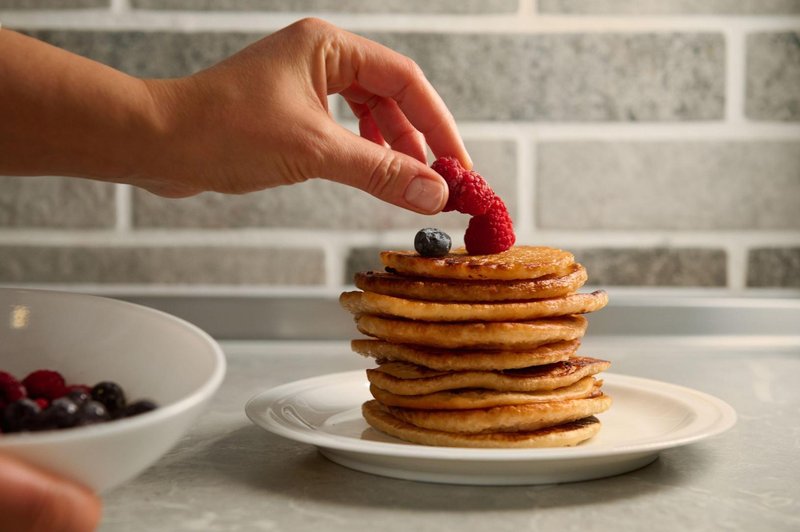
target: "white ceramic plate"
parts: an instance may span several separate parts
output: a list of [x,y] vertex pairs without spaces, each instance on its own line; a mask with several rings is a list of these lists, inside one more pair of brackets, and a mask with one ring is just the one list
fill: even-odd
[[735,425],[736,415],[732,407],[717,398],[692,389],[658,381],[615,374],[604,374],[604,391],[615,400],[610,410],[598,416],[604,425],[596,438],[575,447],[540,449],[484,449],[433,447],[407,443],[372,429],[361,416],[360,405],[371,397],[364,371],[353,371],[306,379],[283,385],[261,393],[252,398],[245,407],[248,416],[254,423],[271,432],[297,441],[314,445],[329,459],[346,467],[378,475],[421,481],[460,484],[498,485],[538,484],[579,481],[624,473],[644,466],[656,459],[661,450],[692,443],[718,434]]

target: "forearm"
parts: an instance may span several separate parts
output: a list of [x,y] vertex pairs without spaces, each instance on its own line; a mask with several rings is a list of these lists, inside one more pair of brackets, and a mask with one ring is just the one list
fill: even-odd
[[0,34],[0,175],[63,175],[88,177],[113,181],[129,181],[132,176],[140,174],[158,139],[159,133],[158,115],[143,81],[91,60],[76,55],[4,28]]

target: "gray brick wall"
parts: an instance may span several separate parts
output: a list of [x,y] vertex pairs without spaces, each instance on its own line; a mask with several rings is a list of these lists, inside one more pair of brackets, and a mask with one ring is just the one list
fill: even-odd
[[396,34],[368,34],[366,35],[415,59],[448,104],[458,120],[561,121],[672,121],[721,119],[724,105],[724,42],[720,34],[646,34],[486,35]]
[[27,176],[29,177],[0,177],[0,229],[9,227],[26,228],[103,228],[113,227],[116,222],[115,194],[113,184],[59,177]]
[[[386,0],[126,0],[0,0],[2,24],[141,77],[182,77],[209,66],[290,21],[307,15],[324,16],[416,59],[454,113],[476,165],[510,207],[520,244],[552,245],[573,250],[588,269],[592,286],[726,289],[732,293],[800,292],[800,0]],[[460,246],[468,218],[454,213],[425,217],[396,209],[356,190],[320,180],[241,196],[209,194],[178,200],[163,199],[146,192],[92,181],[54,177],[0,177],[0,284],[126,285],[132,292],[143,285],[268,287],[304,295],[310,289],[330,294],[351,282],[354,271],[379,268],[378,250],[412,247],[415,230],[428,226],[443,227]],[[338,101],[335,114],[350,128],[354,125],[348,108]]]
[[287,249],[262,247],[152,246],[125,247],[111,246],[0,246],[0,283],[160,284],[175,285],[200,284],[245,285],[318,285],[324,283],[324,260],[320,249]]
[[749,118],[757,120],[800,121],[800,31],[772,33],[757,33],[748,36],[746,57],[747,65],[746,94],[746,113]]
[[792,248],[760,248],[751,250],[748,257],[748,270],[747,285],[753,287],[780,288],[800,288],[800,247]]
[[544,143],[538,146],[537,189],[534,200],[539,227],[550,229],[580,229],[755,230],[768,229],[800,231],[800,142],[578,142]]

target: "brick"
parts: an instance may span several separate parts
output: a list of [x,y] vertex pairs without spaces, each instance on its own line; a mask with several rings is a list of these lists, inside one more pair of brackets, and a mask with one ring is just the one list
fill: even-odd
[[235,33],[213,32],[183,33],[129,31],[108,32],[104,31],[44,30],[33,30],[25,33],[49,43],[103,63],[135,76],[161,78],[188,75],[207,67],[231,55],[265,35],[258,33]]
[[800,31],[777,33],[759,33],[748,35],[746,42],[746,90],[745,115],[754,120],[791,121],[800,121]]
[[385,0],[378,2],[371,0],[132,0],[132,7],[146,9],[194,10],[254,10],[284,12],[388,13],[400,13],[421,14],[425,13],[456,14],[516,13],[518,9],[518,0],[438,0],[434,2],[427,0]]
[[595,287],[614,286],[654,286],[677,287],[725,287],[727,282],[726,263],[726,255],[723,250],[713,249],[663,248],[637,249],[633,248],[611,249],[571,249],[574,253],[577,261],[585,266],[589,275],[588,284]]
[[608,33],[523,35],[423,34],[382,33],[367,35],[416,60],[458,120],[565,121],[681,121],[722,119],[724,110],[724,42],[721,34],[695,33],[612,34]]
[[590,142],[546,142],[538,146],[537,164],[536,219],[539,227],[550,229],[628,229],[632,230],[663,229],[685,230],[698,229],[724,229],[797,230],[800,225],[800,142],[732,141],[726,142]]
[[544,14],[571,14],[594,15],[618,14],[629,15],[642,15],[719,14],[748,15],[771,14],[793,14],[800,13],[800,0],[795,0],[537,0],[537,11]]
[[60,177],[1,177],[0,182],[0,227],[19,227],[92,228],[113,227],[115,223],[115,192],[114,185],[100,182]]
[[363,271],[382,271],[384,268],[379,257],[379,253],[384,249],[376,247],[360,247],[351,249],[346,257],[344,278],[342,282],[345,284],[353,284],[354,275],[358,272]]
[[[178,200],[160,198],[142,190],[134,191],[134,225],[138,227],[208,228],[275,227],[287,228],[388,230],[393,229],[417,229],[432,225],[443,228],[464,230],[469,219],[464,215],[453,213],[440,214],[433,217],[413,213],[383,202],[359,190],[323,180],[314,180],[297,185],[280,187],[245,195],[235,196],[210,193]],[[516,191],[516,145],[509,141],[478,141],[467,143],[476,168],[483,172],[497,193],[505,199],[512,213],[517,206]]]
[[763,288],[800,288],[800,246],[791,248],[760,248],[750,250],[748,255],[747,286]]
[[[458,120],[564,121],[681,121],[722,119],[724,109],[724,41],[721,34],[700,33],[606,34],[485,34],[376,33],[367,35],[415,59],[422,67]],[[165,77],[184,75],[204,68],[237,51],[263,35],[234,33],[94,32],[37,30],[32,35],[138,76]]]
[[169,284],[174,285],[209,284],[236,285],[242,284],[263,285],[318,285],[324,283],[324,253],[318,249],[298,249],[255,247],[203,247],[195,246],[133,247],[79,246],[73,247],[51,246],[0,246],[0,282],[13,283]]
[[110,7],[110,0],[0,0],[0,10],[7,9],[62,9],[85,8],[105,8]]

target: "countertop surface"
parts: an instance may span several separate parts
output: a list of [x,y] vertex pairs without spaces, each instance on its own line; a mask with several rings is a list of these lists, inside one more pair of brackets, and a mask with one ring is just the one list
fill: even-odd
[[226,379],[208,411],[174,449],[137,478],[104,495],[105,511],[101,531],[260,531],[305,530],[344,531],[375,529],[383,532],[569,530],[657,531],[662,530],[800,530],[800,343],[776,342],[769,338],[743,340],[720,338],[601,338],[595,341],[587,337],[579,353],[611,360],[613,373],[646,377],[691,387],[716,396],[732,405],[738,413],[738,424],[726,433],[695,444],[663,451],[657,461],[637,471],[610,478],[568,484],[506,487],[457,486],[391,479],[354,471],[328,461],[314,447],[275,436],[251,424],[244,414],[244,403],[259,391],[297,379],[372,366],[370,362],[350,352],[348,342],[223,342],[229,363]]

